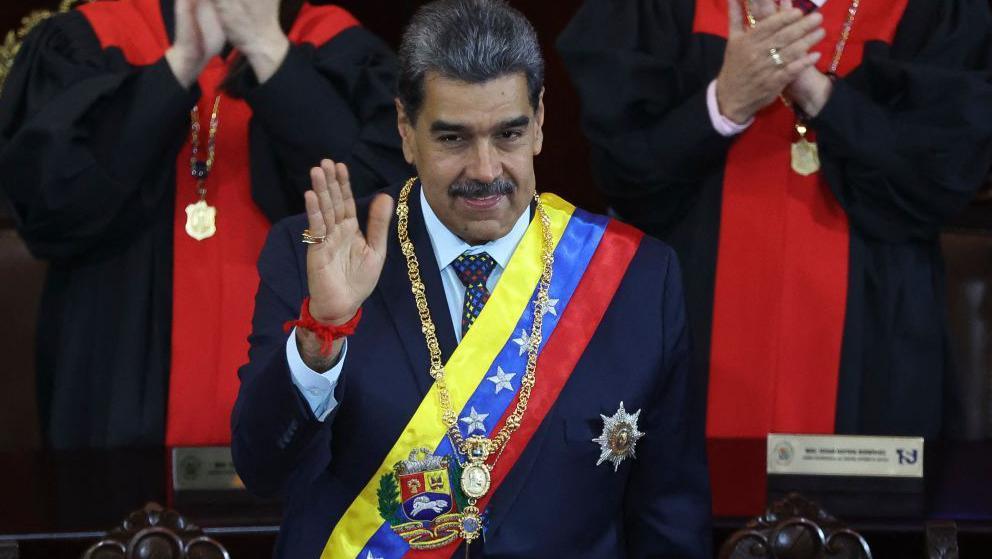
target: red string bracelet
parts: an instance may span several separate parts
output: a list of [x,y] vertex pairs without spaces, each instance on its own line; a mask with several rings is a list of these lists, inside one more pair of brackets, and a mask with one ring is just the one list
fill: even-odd
[[309,311],[310,298],[308,297],[303,300],[301,307],[300,319],[288,321],[284,324],[284,331],[288,333],[295,327],[302,327],[314,333],[322,341],[320,351],[324,356],[328,356],[332,353],[334,340],[340,338],[353,335],[362,316],[362,311],[361,307],[348,322],[339,326],[323,323],[313,318]]

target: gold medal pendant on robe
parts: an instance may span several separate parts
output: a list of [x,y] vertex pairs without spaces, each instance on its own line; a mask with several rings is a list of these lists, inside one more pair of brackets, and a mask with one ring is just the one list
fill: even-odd
[[800,138],[791,145],[791,168],[798,174],[804,176],[812,175],[820,170],[820,161],[818,153],[818,145],[814,142],[810,142],[806,137],[807,127],[798,121],[795,128]]
[[199,110],[196,105],[191,109],[190,118],[191,125],[190,136],[191,149],[190,162],[191,175],[195,178],[198,201],[187,205],[185,209],[187,216],[185,231],[193,239],[201,241],[216,235],[216,220],[217,208],[206,203],[207,186],[206,181],[214,165],[216,137],[219,125],[219,106],[221,98],[219,94],[214,101],[209,124],[206,159],[201,160],[199,156],[201,151]]
[[804,138],[801,138],[792,144],[791,149],[791,168],[798,174],[804,176],[809,176],[819,171],[820,167],[817,144]]
[[216,208],[207,204],[206,201],[202,199],[195,203],[187,205],[185,209],[187,216],[185,228],[186,233],[195,240],[200,241],[212,237],[216,232]]

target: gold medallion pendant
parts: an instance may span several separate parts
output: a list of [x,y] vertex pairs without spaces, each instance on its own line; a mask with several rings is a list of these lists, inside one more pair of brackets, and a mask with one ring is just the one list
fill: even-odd
[[184,209],[187,215],[185,230],[189,236],[196,240],[200,241],[212,237],[216,232],[216,208],[207,204],[204,199],[189,205]]
[[819,171],[820,167],[820,162],[818,154],[818,148],[816,143],[808,141],[805,137],[802,137],[791,145],[791,168],[798,174],[804,176],[809,176]]
[[481,535],[483,522],[481,518],[479,509],[475,505],[470,505],[462,511],[460,527],[461,527],[461,537],[469,544]]
[[483,463],[477,462],[471,462],[463,469],[460,482],[463,493],[467,496],[474,499],[480,499],[489,491],[491,484],[491,477],[489,469]]
[[791,144],[791,168],[798,174],[802,176],[809,176],[819,171],[820,167],[820,162],[817,144],[808,140],[806,136],[808,130],[806,124],[801,120],[797,120],[795,127],[798,136],[798,140]]
[[205,160],[198,159],[201,150],[200,141],[200,124],[198,107],[194,106],[191,110],[190,117],[191,124],[190,139],[191,144],[190,171],[196,182],[196,192],[198,196],[198,201],[186,206],[185,211],[187,215],[185,230],[190,237],[198,241],[213,237],[216,233],[216,208],[207,204],[205,200],[207,192],[206,181],[213,167],[215,160],[216,135],[219,127],[219,105],[221,97],[219,94],[215,99],[209,125],[207,148],[207,156]]

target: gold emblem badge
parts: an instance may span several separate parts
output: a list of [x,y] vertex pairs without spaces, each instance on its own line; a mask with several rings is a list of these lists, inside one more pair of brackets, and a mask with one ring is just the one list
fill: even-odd
[[805,137],[801,137],[798,141],[794,142],[791,147],[791,161],[792,169],[798,174],[804,176],[809,176],[819,171],[820,167],[817,144],[809,141]]
[[459,536],[463,515],[458,512],[458,504],[452,488],[448,456],[434,456],[426,447],[412,450],[408,459],[397,463],[392,471],[382,476],[378,493],[378,508],[381,517],[388,522],[395,533],[406,540],[411,549],[418,550],[434,549],[451,543]]
[[797,120],[795,124],[795,129],[799,139],[791,144],[791,166],[794,172],[802,176],[809,176],[819,171],[820,165],[818,146],[816,142],[812,142],[807,139],[808,126],[801,120]]
[[200,241],[213,236],[216,232],[216,208],[207,204],[204,200],[199,200],[198,202],[188,205],[185,209],[187,216],[185,228],[188,235],[194,239]]

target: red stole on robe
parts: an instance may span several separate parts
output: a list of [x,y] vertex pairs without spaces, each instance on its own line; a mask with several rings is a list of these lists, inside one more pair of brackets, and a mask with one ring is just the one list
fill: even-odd
[[[170,375],[166,435],[166,445],[230,445],[230,415],[238,390],[237,369],[247,361],[248,343],[255,294],[258,284],[256,262],[271,224],[252,200],[248,132],[252,111],[245,101],[220,93],[219,124],[216,139],[216,160],[206,183],[206,202],[217,209],[215,236],[198,242],[185,233],[186,206],[197,201],[196,181],[190,174],[191,143],[189,133],[176,161],[173,263],[173,303]],[[119,47],[130,64],[141,67],[159,62],[169,45],[159,0],[122,0],[87,4],[79,8],[93,28],[103,48]],[[322,45],[346,28],[357,25],[357,21],[341,7],[303,5],[288,38],[294,44]],[[206,159],[210,117],[218,89],[233,59],[233,55],[226,60],[214,57],[199,77],[200,159]],[[277,189],[281,185],[262,185]]]
[[[847,217],[820,172],[804,178],[791,170],[790,144],[796,139],[794,112],[777,101],[757,114],[754,123],[731,145],[725,167],[716,272],[710,357],[707,433],[708,437],[763,437],[770,432],[833,433],[848,284],[849,228]],[[865,41],[892,41],[908,0],[863,0],[837,72],[843,77],[861,63]],[[848,14],[850,0],[830,0],[822,9],[826,38],[815,49],[823,54],[817,66],[826,73]],[[698,0],[693,31],[727,37],[728,21],[726,0]],[[815,132],[806,136],[815,142]]]

